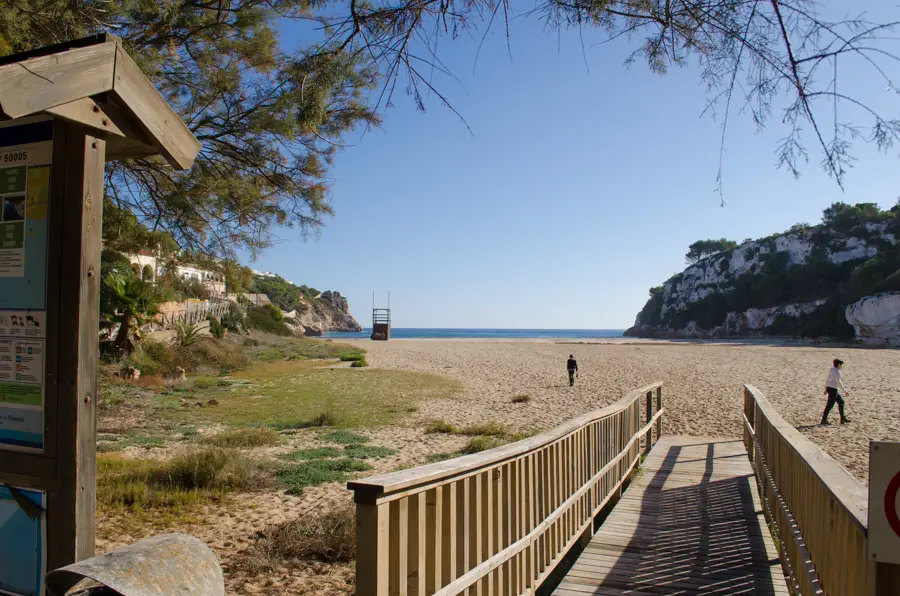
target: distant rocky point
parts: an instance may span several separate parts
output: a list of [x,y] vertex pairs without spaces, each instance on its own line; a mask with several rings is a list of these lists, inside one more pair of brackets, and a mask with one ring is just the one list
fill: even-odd
[[[720,242],[735,247],[704,256],[660,286],[650,290],[650,298],[625,336],[633,337],[700,338],[788,337],[854,339],[873,344],[900,345],[900,223],[900,204],[889,211],[881,211],[876,204],[865,203],[852,206],[837,202],[825,211],[822,224],[817,226],[799,225],[784,233],[735,245],[724,240],[695,243],[705,245]],[[693,244],[688,258],[696,257]]]
[[263,275],[254,275],[254,282],[249,292],[244,295],[251,304],[259,306],[270,302],[284,311],[285,323],[298,334],[309,336],[320,336],[328,331],[351,332],[362,331],[362,327],[350,313],[349,301],[337,291],[326,291],[322,292],[304,285],[298,286],[275,274],[268,273]]

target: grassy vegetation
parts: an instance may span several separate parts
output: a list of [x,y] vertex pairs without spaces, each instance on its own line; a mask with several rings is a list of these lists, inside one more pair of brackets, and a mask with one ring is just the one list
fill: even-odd
[[310,460],[305,462],[284,467],[277,472],[277,477],[286,488],[289,494],[300,494],[304,488],[330,482],[343,482],[350,478],[352,473],[371,470],[371,466],[357,459],[346,458],[342,459],[328,459]]
[[363,445],[349,445],[344,448],[344,454],[348,457],[356,459],[378,459],[395,455],[397,451],[387,447]]
[[249,448],[276,445],[281,441],[280,435],[272,429],[266,428],[243,428],[237,429],[229,430],[204,438],[203,443],[226,448]]
[[315,460],[333,458],[339,458],[344,454],[343,450],[335,447],[318,447],[314,448],[310,448],[297,450],[283,456],[283,458],[291,460]]
[[346,445],[357,445],[369,442],[370,438],[364,435],[346,430],[336,430],[320,436],[320,439],[327,442],[336,443]]
[[363,358],[356,360],[352,361],[351,365],[351,368],[361,368],[369,366],[367,361],[364,356]]
[[271,474],[259,464],[231,450],[208,448],[187,450],[167,460],[145,459],[134,459],[115,454],[100,454],[97,459],[97,502],[100,509],[114,510],[121,509],[136,511],[155,508],[174,509],[193,506],[229,491],[255,489],[273,485]]
[[429,434],[450,434],[470,436],[485,436],[508,437],[513,436],[513,433],[500,423],[493,421],[467,426],[461,428],[442,420],[434,420],[427,423],[425,432]]
[[[370,438],[358,430],[392,423],[416,410],[419,400],[449,397],[461,387],[457,381],[436,375],[374,369],[362,375],[344,368],[327,366],[328,361],[365,362],[364,351],[339,342],[259,335],[245,338],[233,333],[222,340],[207,338],[188,346],[175,346],[149,341],[126,362],[107,363],[101,370],[100,433],[98,465],[98,508],[100,515],[115,519],[115,525],[104,523],[103,532],[124,531],[163,531],[203,521],[203,507],[228,499],[229,493],[284,488],[295,495],[307,487],[327,482],[341,482],[371,469],[370,461],[395,455],[394,449],[370,444]],[[309,434],[319,445],[267,460],[243,451],[285,442],[285,435],[299,428],[323,428]],[[109,452],[142,447],[167,447],[178,446],[171,459],[140,459]],[[139,381],[127,380],[115,375],[123,365],[135,366],[143,372]],[[213,424],[227,427],[214,435],[204,437],[198,430]],[[185,382],[174,374],[179,366],[191,374]],[[316,531],[298,527],[283,530],[287,533]]]
[[364,357],[365,350],[344,343],[304,338],[269,338],[264,342],[254,341],[249,345],[250,339],[244,341],[251,359],[271,361],[282,360],[315,360],[338,359],[349,361]]
[[374,369],[361,376],[349,370],[328,368],[306,361],[282,361],[258,365],[249,370],[233,374],[231,379],[244,382],[224,389],[216,388],[203,392],[201,399],[214,397],[219,405],[178,411],[179,418],[196,423],[202,421],[232,424],[267,425],[279,429],[315,426],[316,418],[323,425],[338,427],[374,427],[392,423],[402,416],[410,406],[423,399],[436,399],[449,397],[459,389],[458,381],[431,374]]

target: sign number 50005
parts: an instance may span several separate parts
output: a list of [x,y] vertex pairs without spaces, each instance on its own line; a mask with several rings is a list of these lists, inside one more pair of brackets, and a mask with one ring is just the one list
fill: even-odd
[[22,163],[27,163],[28,159],[28,152],[23,150],[18,151],[3,153],[0,162],[4,165],[12,165]]

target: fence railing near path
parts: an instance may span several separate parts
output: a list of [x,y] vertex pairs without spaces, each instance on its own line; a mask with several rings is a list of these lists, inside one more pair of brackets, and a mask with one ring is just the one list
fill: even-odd
[[632,392],[612,405],[574,419],[554,429],[516,443],[461,458],[352,482],[347,487],[354,491],[357,505],[357,595],[362,596],[454,594],[464,593],[499,596],[533,593],[575,543],[591,538],[595,514],[621,494],[623,484],[662,432],[662,383],[656,383]]
[[195,324],[206,321],[211,316],[219,318],[227,312],[229,305],[227,301],[212,303],[196,303],[198,304],[186,303],[186,307],[177,310],[159,314],[147,325],[147,329],[151,331],[170,329],[174,329],[178,323]]
[[744,441],[753,464],[767,516],[780,541],[782,564],[794,592],[804,596],[816,594],[859,596],[871,595],[874,565],[867,560],[868,493],[866,487],[824,452],[783,419],[760,391],[747,384],[744,389]]

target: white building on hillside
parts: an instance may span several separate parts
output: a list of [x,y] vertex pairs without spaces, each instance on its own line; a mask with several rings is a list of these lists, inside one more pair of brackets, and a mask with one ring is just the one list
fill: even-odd
[[[149,282],[155,283],[158,272],[158,260],[156,254],[151,251],[141,251],[137,254],[126,255],[131,263],[132,268],[136,275]],[[148,268],[149,279],[144,273],[145,268]]]
[[[186,281],[192,279],[200,283],[210,292],[211,298],[218,299],[224,299],[226,292],[226,287],[224,274],[214,271],[207,270],[193,265],[185,264],[177,264],[174,273]],[[158,278],[166,274],[166,271],[153,251],[141,251],[137,254],[126,255],[129,260],[136,275],[150,282],[155,284]],[[148,273],[152,270],[152,274],[148,280],[144,272],[145,268],[149,268]]]
[[212,298],[224,298],[226,291],[225,279],[223,274],[207,270],[191,265],[182,265],[180,264],[176,266],[176,274],[186,281],[192,279],[199,282],[208,289]]

